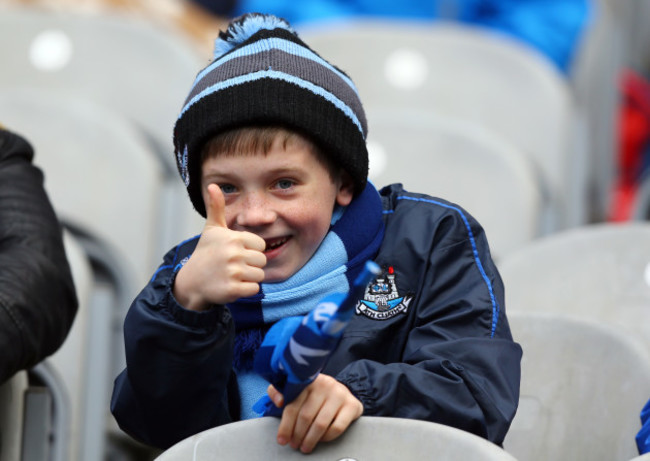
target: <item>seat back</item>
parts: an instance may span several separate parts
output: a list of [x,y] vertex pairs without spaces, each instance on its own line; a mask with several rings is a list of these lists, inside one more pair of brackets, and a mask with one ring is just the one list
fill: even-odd
[[[304,28],[301,33],[306,42],[326,59],[331,60],[350,75],[357,85],[364,105],[369,109],[376,108],[390,110],[414,108],[464,118],[488,128],[509,141],[530,158],[546,181],[555,212],[547,226],[552,229],[584,221],[584,146],[579,146],[575,137],[579,123],[568,82],[547,59],[535,50],[518,41],[492,30],[442,21],[426,25],[412,22],[359,20],[347,22],[339,26]],[[585,133],[581,133],[581,140],[585,140]]]
[[634,438],[640,427],[639,412],[648,398],[650,387],[650,356],[643,344],[604,324],[560,315],[529,313],[517,313],[510,311],[509,319],[514,339],[521,344],[523,351],[521,389],[519,408],[504,443],[505,449],[518,459],[530,461],[564,460],[625,461],[638,454]]
[[118,429],[109,411],[113,378],[126,367],[123,334],[124,317],[133,298],[134,287],[132,279],[116,254],[114,247],[83,228],[66,225],[76,242],[82,247],[92,267],[92,284],[86,322],[81,326],[84,336],[83,351],[76,351],[84,361],[75,365],[82,378],[83,394],[73,396],[82,410],[81,425],[78,429],[80,436],[75,445],[77,460],[98,459],[108,450],[112,450],[123,445],[124,433]]
[[34,163],[44,171],[45,187],[57,213],[62,220],[80,225],[114,246],[125,267],[133,274],[136,285],[144,286],[161,258],[157,243],[162,204],[160,200],[163,187],[161,167],[150,147],[130,124],[110,110],[89,101],[42,90],[0,91],[0,115],[5,125],[26,137],[35,149]]
[[[64,233],[64,246],[73,277],[78,300],[78,310],[70,330],[64,342],[56,352],[29,371],[29,386],[25,395],[25,414],[22,435],[23,459],[47,459],[53,461],[74,461],[86,459],[99,459],[104,451],[106,434],[104,421],[107,414],[108,384],[102,384],[110,379],[110,345],[105,339],[110,337],[114,320],[110,317],[115,305],[99,305],[96,301],[100,288],[88,253],[79,239],[67,230]],[[108,316],[108,321],[101,314]]]
[[629,335],[636,335],[650,347],[650,285],[650,223],[636,222],[618,223],[608,223],[583,226],[539,239],[497,262],[498,267],[506,288],[506,304],[510,312],[516,311],[562,313],[583,317],[617,327]]
[[[123,163],[124,180],[113,184],[124,190],[130,189],[141,193],[140,197],[155,193],[161,204],[152,211],[158,218],[157,239],[148,239],[155,250],[157,266],[161,255],[177,243],[199,232],[203,221],[191,206],[176,167],[172,141],[173,126],[195,76],[208,61],[187,38],[171,28],[164,28],[153,22],[131,17],[117,11],[94,14],[76,12],[72,9],[56,11],[24,6],[3,9],[0,19],[0,60],[4,63],[0,75],[0,91],[12,94],[22,91],[30,93],[40,90],[57,94],[63,102],[62,109],[73,101],[83,101],[105,109],[124,119],[121,125],[130,125],[129,130],[137,132],[139,144],[143,145],[158,165],[148,167],[150,172],[143,175],[141,186],[126,182],[130,167],[136,175],[142,160]],[[86,138],[97,134],[98,128],[87,133],[69,126],[63,133],[68,137]],[[161,184],[152,189],[146,182],[154,173]],[[146,244],[140,252],[152,261]],[[90,120],[97,122],[99,115],[87,114]],[[106,216],[116,219],[117,214],[106,212]],[[42,130],[48,125],[40,121]],[[102,168],[105,164],[100,163],[95,168]],[[109,122],[111,128],[118,122]],[[54,123],[64,123],[53,118]],[[123,142],[116,139],[111,144]],[[132,253],[125,258],[134,258]],[[148,265],[148,276],[152,268]]]
[[56,353],[29,373],[37,384],[31,386],[27,402],[30,415],[25,424],[26,448],[31,456],[47,452],[53,461],[70,461],[101,458],[106,445],[111,381],[124,366],[122,327],[125,314],[140,285],[146,282],[155,268],[152,240],[155,236],[159,164],[152,157],[149,149],[123,120],[101,106],[40,91],[0,93],[0,118],[18,132],[25,135],[35,148],[34,163],[44,171],[46,190],[59,217],[74,234],[67,230],[64,241],[79,300],[77,315],[65,342]]
[[370,129],[368,144],[370,160],[369,178],[378,187],[394,182],[401,182],[408,191],[428,194],[456,203],[478,219],[486,231],[493,255],[497,258],[517,249],[540,235],[544,208],[542,186],[530,160],[505,139],[485,128],[469,121],[427,112],[413,111],[372,111],[368,113]]
[[[497,446],[479,437],[464,431],[434,423],[396,418],[361,417],[340,437],[332,442],[322,443],[308,456],[315,461],[357,460],[424,459],[434,458],[440,461],[516,461],[513,457]],[[270,416],[228,424],[206,431],[180,442],[161,454],[156,461],[171,461],[192,459],[196,461],[245,459],[250,461],[293,460],[304,460],[305,455],[287,446],[275,443],[279,420]]]
[[153,22],[135,19],[117,11],[92,14],[77,12],[73,9],[57,11],[25,7],[4,9],[0,18],[0,54],[4,68],[0,76],[0,89],[47,89],[66,96],[73,96],[105,106],[129,119],[156,145],[161,160],[172,172],[175,168],[172,152],[172,129],[179,111],[195,76],[207,61],[186,38],[170,28],[163,28]]
[[65,459],[72,461],[84,459],[81,456],[84,440],[94,428],[86,426],[86,408],[88,400],[93,397],[94,390],[88,388],[88,364],[92,350],[92,333],[89,328],[92,314],[91,305],[94,280],[92,266],[87,254],[81,244],[69,231],[64,231],[64,243],[66,254],[73,276],[78,302],[78,310],[69,333],[61,347],[47,360],[50,374],[56,373],[56,377],[50,379],[50,386],[56,385],[62,388],[56,392],[65,395],[65,400],[52,399],[54,405],[66,405],[66,409],[56,408],[56,412],[68,414],[63,424],[53,427],[53,437],[55,445],[65,446]]

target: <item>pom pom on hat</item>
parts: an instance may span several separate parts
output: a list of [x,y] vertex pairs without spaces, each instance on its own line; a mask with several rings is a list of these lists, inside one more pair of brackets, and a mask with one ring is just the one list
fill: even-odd
[[215,40],[214,55],[214,59],[217,59],[245,41],[260,30],[265,29],[272,30],[278,28],[283,28],[295,34],[295,32],[286,20],[270,15],[264,15],[257,13],[252,13],[232,20],[225,32],[220,32],[219,37]]
[[325,60],[307,46],[285,20],[274,16],[254,13],[234,19],[225,32],[221,32],[215,43],[214,59],[197,76],[174,127],[174,142],[177,165],[195,209],[202,215],[206,214],[201,192],[201,151],[206,142],[214,136],[231,129],[248,126],[279,125],[298,132],[312,139],[334,163],[344,169],[353,179],[356,193],[360,193],[366,185],[368,169],[368,155],[365,142],[367,131],[365,114],[355,85],[345,73]]

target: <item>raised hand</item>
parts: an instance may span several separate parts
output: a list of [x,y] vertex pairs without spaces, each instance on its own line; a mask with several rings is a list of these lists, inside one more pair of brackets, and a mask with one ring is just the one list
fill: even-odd
[[259,285],[264,279],[263,267],[267,264],[264,253],[265,243],[262,238],[252,233],[229,230],[227,223],[225,209],[225,200],[221,189],[215,184],[209,184],[208,189],[208,202],[206,206],[207,219],[204,228],[194,253],[177,275],[174,286],[174,295],[179,303],[189,310],[204,310],[212,304],[226,304],[239,298],[254,295],[259,291]]
[[[363,412],[363,405],[350,391],[346,386],[330,376],[321,373],[294,401],[287,405],[283,412],[277,435],[277,442],[282,445],[290,444],[291,448],[298,449],[304,453],[310,453],[318,443],[334,440],[347,430],[350,424],[360,417]],[[280,407],[284,406],[283,397],[271,384],[268,389],[269,396],[276,406]]]

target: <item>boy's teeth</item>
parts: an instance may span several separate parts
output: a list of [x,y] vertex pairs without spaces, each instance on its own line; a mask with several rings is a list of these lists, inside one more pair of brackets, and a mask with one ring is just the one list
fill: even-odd
[[267,246],[267,250],[273,249],[278,247],[285,243],[287,240],[287,238],[283,238],[283,239],[278,240],[268,244]]

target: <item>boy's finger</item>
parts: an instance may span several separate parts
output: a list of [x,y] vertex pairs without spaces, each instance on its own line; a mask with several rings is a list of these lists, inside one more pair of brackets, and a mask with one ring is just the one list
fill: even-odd
[[354,408],[349,406],[345,406],[338,412],[329,427],[321,438],[321,441],[327,442],[334,440],[343,434],[352,423],[354,421],[359,417]]
[[241,268],[240,277],[241,281],[249,281],[259,283],[264,282],[264,266],[266,263],[266,258],[262,253],[258,252],[249,251],[243,262],[245,266]]
[[209,198],[206,210],[206,225],[216,226],[220,227],[227,228],[225,213],[225,199],[221,190],[217,184],[210,184],[207,189]]
[[[255,234],[248,232],[242,232],[242,241],[246,249],[254,250],[260,252],[264,252],[266,245],[265,240]],[[265,260],[263,265],[267,264]]]
[[289,405],[284,407],[277,433],[277,440],[280,445],[285,445],[293,440],[299,410],[305,398],[305,390]]
[[269,385],[267,389],[267,393],[273,402],[276,407],[281,408],[284,404],[284,400],[283,396],[273,385]]

